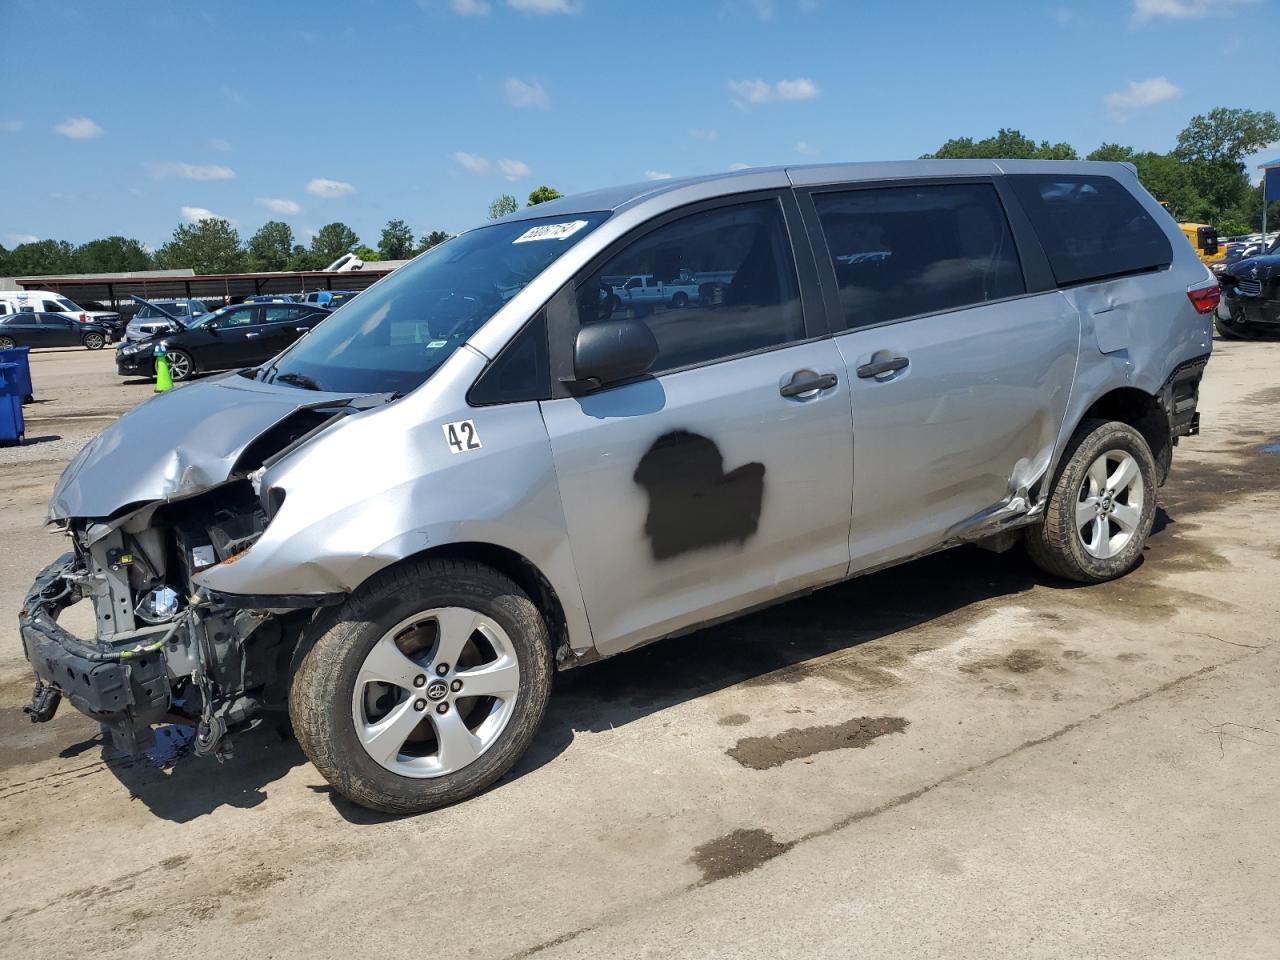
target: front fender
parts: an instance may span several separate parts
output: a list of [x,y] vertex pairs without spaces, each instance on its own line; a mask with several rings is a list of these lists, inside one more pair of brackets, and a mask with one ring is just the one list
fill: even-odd
[[[350,593],[379,571],[425,550],[460,543],[492,544],[520,554],[541,572],[555,590],[564,609],[571,645],[577,652],[591,646],[591,636],[571,554],[549,442],[536,401],[423,415],[420,407],[402,402],[349,418],[265,473],[262,489],[279,488],[285,497],[262,536],[250,549],[193,577],[197,584],[216,593],[300,597]],[[444,425],[464,418],[473,422],[481,448],[452,454]]]

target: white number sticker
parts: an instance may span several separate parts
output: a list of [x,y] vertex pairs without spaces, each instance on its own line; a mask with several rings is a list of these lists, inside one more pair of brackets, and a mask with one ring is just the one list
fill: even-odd
[[552,224],[546,224],[533,227],[512,241],[513,244],[546,240],[564,240],[588,225],[586,220],[577,220],[576,221]]
[[468,420],[444,424],[443,429],[447,444],[451,452],[455,454],[473,450],[481,449],[482,445],[473,422]]

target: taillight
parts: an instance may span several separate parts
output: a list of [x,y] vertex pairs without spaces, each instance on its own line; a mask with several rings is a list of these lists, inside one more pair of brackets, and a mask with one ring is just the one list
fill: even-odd
[[88,319],[86,313],[81,313],[79,319],[80,322],[83,323],[87,322]]
[[1217,283],[1192,288],[1187,291],[1187,295],[1197,313],[1203,315],[1211,313],[1217,308],[1221,298],[1221,290]]

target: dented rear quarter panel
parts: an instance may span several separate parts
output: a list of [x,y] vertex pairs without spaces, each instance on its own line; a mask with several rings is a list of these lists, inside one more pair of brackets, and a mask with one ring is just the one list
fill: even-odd
[[[247,552],[195,576],[197,584],[219,592],[246,595],[350,593],[379,571],[429,549],[462,543],[485,543],[513,550],[535,565],[555,590],[564,609],[572,645],[580,651],[591,643],[568,542],[550,447],[537,402],[471,408],[462,398],[487,361],[477,352],[467,347],[456,352],[425,386],[393,404],[351,416],[265,471],[261,489],[283,488],[286,498],[261,538]],[[446,441],[444,425],[467,418],[474,423],[482,448],[453,454]]]

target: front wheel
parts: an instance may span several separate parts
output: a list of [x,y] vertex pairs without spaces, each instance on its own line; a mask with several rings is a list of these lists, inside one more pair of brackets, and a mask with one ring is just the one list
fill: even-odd
[[1135,428],[1122,422],[1094,420],[1084,422],[1072,438],[1047,503],[1043,525],[1026,531],[1028,555],[1040,568],[1053,575],[1083,583],[1097,583],[1122,576],[1135,566],[1153,526],[1156,507],[1156,462],[1145,439]]
[[290,716],[303,751],[339,793],[362,806],[389,813],[417,813],[457,802],[485,789],[510,769],[531,741],[544,715],[553,671],[547,628],[536,606],[513,582],[489,568],[470,562],[427,559],[381,574],[359,589],[342,607],[314,622],[300,648],[289,694]]
[[1234,340],[1245,339],[1245,335],[1235,323],[1218,316],[1215,319],[1215,328],[1220,337],[1224,339]]
[[671,302],[672,308],[679,309],[685,307],[689,301],[688,295],[682,292],[678,292],[673,295]]
[[167,360],[171,376],[174,382],[181,382],[190,378],[194,371],[194,364],[190,356],[181,350],[172,349],[167,354]]

